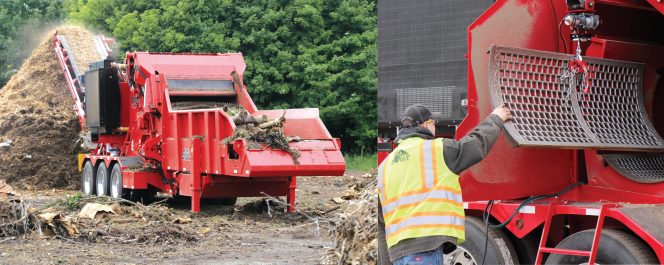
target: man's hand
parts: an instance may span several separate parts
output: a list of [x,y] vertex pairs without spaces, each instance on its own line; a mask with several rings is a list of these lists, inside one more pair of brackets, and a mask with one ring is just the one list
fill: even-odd
[[512,119],[512,117],[509,109],[503,105],[503,106],[498,107],[493,110],[492,114],[496,114],[503,122],[506,122]]

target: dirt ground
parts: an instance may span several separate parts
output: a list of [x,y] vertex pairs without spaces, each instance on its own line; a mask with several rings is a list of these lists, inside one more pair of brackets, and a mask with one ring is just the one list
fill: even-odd
[[[167,203],[174,215],[192,218],[191,222],[183,225],[190,231],[196,231],[196,241],[168,243],[154,245],[135,243],[92,243],[58,239],[13,239],[0,243],[0,264],[181,264],[318,264],[327,251],[334,247],[334,239],[329,234],[329,225],[325,220],[326,216],[332,215],[344,209],[347,202],[335,203],[330,199],[339,198],[352,180],[352,176],[360,176],[366,172],[348,172],[346,177],[299,177],[296,193],[299,209],[306,213],[319,213],[340,207],[320,217],[320,230],[317,236],[316,224],[300,214],[271,211],[272,218],[264,211],[264,207],[249,207],[253,205],[260,205],[261,198],[240,198],[235,206],[203,205],[201,214],[189,213],[189,203],[172,201]],[[22,197],[36,206],[46,205],[56,200],[77,193],[72,190],[43,190],[22,193]]]

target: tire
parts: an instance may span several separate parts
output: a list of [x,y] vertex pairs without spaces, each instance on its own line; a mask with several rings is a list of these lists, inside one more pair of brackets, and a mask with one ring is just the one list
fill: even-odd
[[[444,264],[482,264],[482,260],[484,256],[486,229],[485,223],[479,218],[471,216],[467,216],[465,222],[466,239],[464,243],[460,245],[452,252],[444,255]],[[518,257],[508,237],[503,231],[491,228],[489,228],[488,235],[489,241],[487,247],[486,258],[484,264],[507,264],[505,265],[519,264]]]
[[111,170],[109,178],[109,193],[110,197],[117,198],[130,199],[129,190],[123,188],[123,183],[122,170],[120,164],[115,163]]
[[81,192],[85,195],[94,195],[95,193],[96,179],[96,170],[94,166],[92,165],[91,161],[87,160],[84,164],[81,174]]
[[[601,234],[599,247],[596,259],[596,264],[660,264],[652,250],[643,242],[639,239],[626,232],[614,229],[603,229]],[[595,231],[594,229],[589,229],[571,235],[561,241],[555,248],[559,248],[577,250],[590,250],[592,244]],[[544,264],[580,264],[588,262],[588,257],[570,256],[555,254],[551,254]]]
[[534,264],[536,259],[537,254],[541,237],[541,230],[535,230],[528,235],[520,239],[510,234],[508,235],[510,238],[512,243],[515,248],[520,264]]
[[96,181],[96,195],[99,196],[107,196],[109,191],[109,171],[107,167],[104,162],[103,160],[102,162],[100,162],[97,168]]

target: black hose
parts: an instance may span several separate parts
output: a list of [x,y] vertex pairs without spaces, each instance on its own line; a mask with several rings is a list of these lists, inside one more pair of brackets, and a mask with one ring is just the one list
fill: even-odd
[[489,220],[490,212],[491,212],[494,200],[490,200],[487,204],[483,213],[483,219],[485,223],[485,244],[483,257],[482,261],[482,265],[484,265],[486,257],[486,253],[488,252],[488,240]]
[[[557,18],[557,13],[555,9],[555,7],[553,3],[553,0],[549,0],[549,1],[553,15],[554,26],[555,26],[555,22]],[[558,40],[556,40],[556,52],[560,52],[560,44]],[[560,27],[558,27],[557,32],[553,35],[557,35],[553,39],[557,38],[560,33]]]
[[488,231],[489,227],[495,229],[499,229],[505,227],[518,213],[521,208],[535,201],[554,197],[558,197],[563,194],[575,187],[582,184],[581,182],[571,184],[564,189],[558,192],[553,194],[534,196],[529,198],[525,200],[515,209],[510,217],[505,221],[497,225],[493,225],[489,223],[490,215],[494,203],[493,199],[488,201],[482,214],[483,220],[485,223],[485,248],[483,257],[482,261],[482,265],[484,265],[486,255],[488,251]]
[[529,198],[525,200],[516,208],[512,214],[507,220],[500,224],[496,225],[489,225],[493,228],[502,228],[508,224],[514,218],[521,208],[535,201],[554,197],[557,197],[567,192],[573,188],[581,184],[583,184],[579,182],[571,184],[564,189],[559,192],[553,194],[545,195],[534,196]]
[[561,20],[558,26],[558,30],[560,37],[560,38],[563,42],[563,45],[565,53],[567,53],[567,44],[563,35],[561,27],[562,27],[562,25],[563,21]]

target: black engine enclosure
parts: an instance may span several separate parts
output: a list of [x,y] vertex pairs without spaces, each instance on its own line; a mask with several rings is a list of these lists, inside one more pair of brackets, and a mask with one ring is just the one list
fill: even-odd
[[119,127],[120,123],[120,90],[118,74],[116,69],[111,66],[111,60],[105,60],[91,63],[89,69],[84,75],[85,99],[86,124],[92,134],[93,140],[97,139],[99,134],[111,133],[113,129]]

